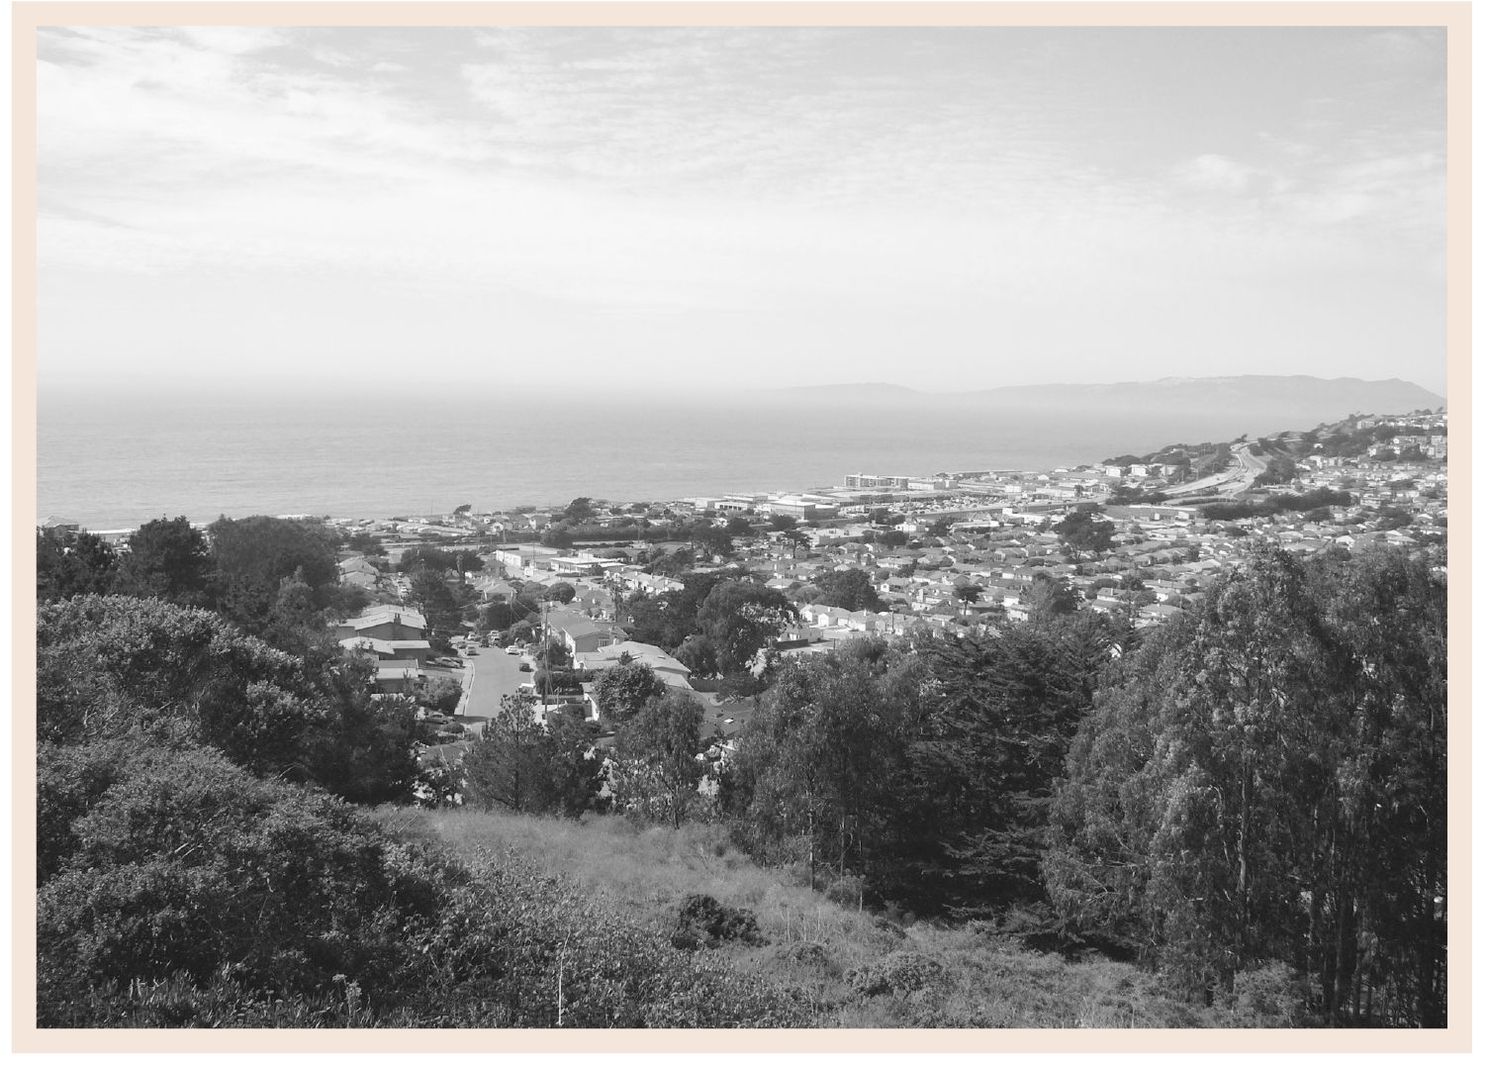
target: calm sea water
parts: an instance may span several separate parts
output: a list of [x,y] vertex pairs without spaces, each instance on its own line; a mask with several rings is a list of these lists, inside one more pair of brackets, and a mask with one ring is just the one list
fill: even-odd
[[564,503],[577,496],[622,500],[651,500],[740,491],[800,490],[837,484],[850,471],[918,475],[957,469],[1042,469],[1149,451],[1177,441],[1219,440],[1286,427],[1257,424],[1257,417],[1189,412],[975,410],[921,401],[902,405],[664,399],[635,397],[519,399],[485,388],[404,396],[327,392],[272,395],[211,391],[143,394],[51,387],[38,396],[38,515],[59,514],[94,529],[114,529],[181,514],[195,521],[260,514],[302,513],[373,518],[447,511],[467,502],[478,511],[528,504]]

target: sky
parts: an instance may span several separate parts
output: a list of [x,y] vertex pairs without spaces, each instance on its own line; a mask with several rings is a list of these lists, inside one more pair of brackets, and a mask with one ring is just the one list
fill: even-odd
[[1444,392],[1445,40],[1441,30],[1383,29],[190,28],[44,28],[38,37],[39,369],[40,382],[467,384],[650,390],[889,382],[934,392],[1009,385],[1251,373],[1401,378]]

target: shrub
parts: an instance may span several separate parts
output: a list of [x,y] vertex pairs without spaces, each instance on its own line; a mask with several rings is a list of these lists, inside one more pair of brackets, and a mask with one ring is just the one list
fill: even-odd
[[887,994],[906,995],[934,989],[944,983],[945,973],[941,964],[931,956],[911,951],[897,951],[879,960],[854,970],[847,977],[855,993],[864,997],[869,997]]
[[702,947],[715,947],[728,942],[740,942],[751,945],[765,944],[755,915],[747,909],[735,908],[724,905],[711,896],[694,893],[686,898],[680,908],[677,926],[670,938],[672,945],[677,948],[694,949]]

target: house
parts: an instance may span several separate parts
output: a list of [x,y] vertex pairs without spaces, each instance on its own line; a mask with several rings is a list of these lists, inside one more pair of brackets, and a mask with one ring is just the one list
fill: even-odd
[[573,657],[575,669],[597,671],[607,669],[618,665],[623,657],[628,657],[627,662],[639,663],[650,667],[664,684],[691,692],[690,669],[657,646],[633,641],[623,641],[598,648],[592,652],[580,652]]
[[376,638],[386,641],[420,641],[426,638],[427,623],[423,616],[408,608],[386,605],[382,605],[367,610],[362,615],[338,624],[336,636],[338,640],[354,637]]
[[547,624],[550,636],[560,641],[572,657],[581,653],[591,653],[624,639],[624,631],[612,624],[573,613],[560,613],[554,612],[549,614]]
[[391,641],[368,637],[348,637],[340,640],[340,645],[349,651],[362,653],[380,661],[400,661],[412,658],[421,666],[427,663],[432,655],[431,644],[426,640],[407,640]]
[[426,677],[417,660],[385,660],[378,663],[375,681],[375,685],[377,693],[412,694],[417,688],[419,683]]

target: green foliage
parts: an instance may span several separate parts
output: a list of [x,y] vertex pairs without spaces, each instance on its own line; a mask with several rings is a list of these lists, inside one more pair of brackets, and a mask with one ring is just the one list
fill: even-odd
[[559,582],[545,589],[543,596],[543,600],[554,601],[564,604],[570,603],[577,594],[575,587],[567,582]]
[[1199,509],[1203,518],[1218,521],[1226,521],[1298,511],[1310,511],[1323,507],[1348,506],[1353,503],[1353,497],[1345,491],[1320,488],[1300,494],[1280,493],[1269,496],[1265,501],[1256,503],[1234,502],[1219,502],[1205,505]]
[[1109,520],[1101,519],[1097,510],[1093,506],[1077,507],[1063,517],[1052,529],[1074,553],[1088,552],[1094,555],[1104,555],[1112,550],[1115,527]]
[[376,830],[347,806],[323,794],[258,780],[202,748],[167,750],[115,740],[73,750],[42,749],[39,818],[60,828],[45,856],[38,896],[39,1002],[43,1020],[80,990],[104,981],[155,980],[183,973],[199,984],[230,963],[230,975],[249,986],[299,992],[321,988],[336,972],[392,976],[384,953],[396,911],[418,903],[419,885],[402,885]]
[[36,595],[38,603],[49,600],[66,599],[75,595],[105,594],[111,591],[116,579],[119,567],[118,555],[110,544],[88,531],[77,532],[48,529],[37,533],[36,556]]
[[692,544],[705,553],[721,556],[729,554],[733,548],[732,535],[723,527],[717,526],[708,520],[700,519],[691,526],[687,535]]
[[700,733],[703,715],[701,706],[685,693],[669,691],[648,701],[633,718],[621,725],[616,737],[612,785],[617,809],[649,821],[670,822],[674,828],[678,827],[697,797],[697,787],[705,771],[699,756],[703,746]]
[[840,571],[827,571],[818,575],[815,582],[821,591],[819,597],[819,603],[852,611],[865,610],[875,612],[884,610],[884,605],[868,573],[860,568],[851,568]]
[[336,560],[336,537],[323,523],[256,516],[239,520],[220,518],[208,527],[213,563],[225,601],[223,608],[230,619],[254,634],[261,631],[284,580],[295,578],[308,587],[315,608],[325,608],[330,602],[331,591],[340,583]]
[[452,677],[442,676],[423,684],[418,695],[418,703],[439,712],[446,713],[454,712],[459,705],[463,691],[459,681]]
[[378,801],[405,797],[414,777],[412,707],[372,700],[371,666],[357,658],[332,657],[308,662],[241,633],[214,613],[153,600],[90,596],[40,606],[38,613],[38,739],[71,745],[121,736],[139,729],[163,737],[186,737],[212,747],[253,773],[282,775],[292,781],[317,782],[349,799]]
[[1291,483],[1297,476],[1296,464],[1287,456],[1274,456],[1269,459],[1263,472],[1254,479],[1253,486],[1258,487]]
[[513,811],[562,814],[574,818],[595,805],[601,786],[602,761],[593,754],[594,733],[578,716],[551,712],[544,723],[537,722],[534,699],[520,694],[502,697],[500,712],[487,723],[480,739],[468,748],[464,761],[469,801],[487,808],[498,805]]
[[186,606],[209,606],[214,599],[211,588],[213,566],[206,537],[181,516],[174,519],[160,519],[145,523],[128,538],[128,550],[121,561],[113,591],[139,597],[156,597]]
[[755,915],[748,910],[724,905],[713,897],[705,894],[690,894],[679,908],[678,921],[670,939],[674,947],[686,949],[710,948],[732,942],[754,945],[766,943]]
[[1045,875],[1058,915],[1075,930],[1157,955],[1174,982],[1194,996],[1230,995],[1242,971],[1278,959],[1304,975],[1319,1008],[1334,1021],[1437,1026],[1446,1018],[1443,973],[1446,933],[1437,904],[1446,883],[1445,586],[1425,562],[1397,553],[1373,553],[1356,560],[1324,555],[1302,564],[1281,552],[1262,554],[1206,597],[1199,609],[1161,628],[1125,670],[1072,745],[1066,781],[1055,801]]
[[758,653],[783,630],[787,623],[796,618],[796,610],[779,591],[748,581],[726,581],[713,586],[697,610],[698,631],[712,644],[719,673],[733,673],[746,669]]
[[90,596],[41,605],[38,611],[38,739],[48,742],[77,743],[120,735],[134,728],[179,729],[218,749],[235,762],[256,771],[278,770],[295,765],[299,744],[317,716],[307,701],[311,691],[295,659],[241,634],[210,611],[175,606],[158,600]]
[[387,557],[387,552],[379,538],[371,533],[363,531],[351,535],[347,543],[349,548],[360,554],[370,557]]
[[888,696],[884,673],[888,664],[875,662],[871,646],[857,645],[847,656],[786,664],[748,722],[727,775],[724,802],[735,816],[742,837],[758,856],[806,863],[808,884],[815,886],[819,867],[834,870],[839,878],[852,871],[874,874],[882,869],[885,828],[894,819],[893,800],[883,787],[896,768],[900,744],[899,707]]
[[908,768],[901,807],[909,826],[922,832],[904,834],[906,861],[917,869],[924,902],[964,913],[975,913],[1043,898],[1039,864],[1043,853],[1046,813],[1055,779],[1061,772],[1070,737],[1086,712],[1108,666],[1113,635],[1107,621],[1085,615],[1042,625],[1010,626],[995,635],[946,639],[927,648],[936,693],[907,748]]
[[595,511],[591,499],[586,497],[577,497],[571,501],[562,513],[562,517],[570,522],[579,523],[594,517]]
[[644,664],[633,663],[616,666],[599,672],[594,679],[594,695],[602,715],[612,722],[623,723],[635,717],[650,700],[659,698],[665,694],[666,688],[653,670]]
[[42,752],[42,817],[60,830],[50,844],[38,898],[38,1023],[44,1027],[192,1026],[597,1027],[801,1026],[812,1020],[807,1002],[717,962],[676,951],[657,933],[513,856],[477,855],[455,864],[419,845],[395,842],[353,809],[321,794],[251,777],[208,752],[108,744]]

